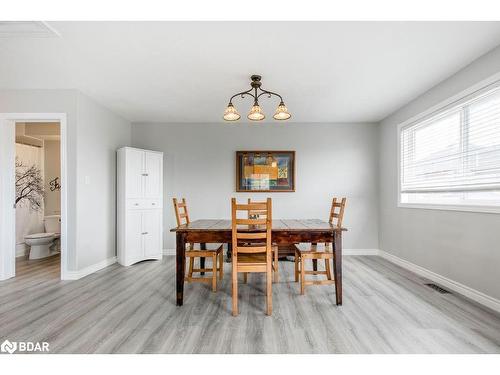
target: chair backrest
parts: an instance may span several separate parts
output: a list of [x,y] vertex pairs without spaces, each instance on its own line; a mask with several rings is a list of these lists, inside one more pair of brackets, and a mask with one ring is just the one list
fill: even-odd
[[[232,253],[236,260],[238,253],[266,253],[270,259],[272,252],[271,234],[272,226],[272,203],[271,198],[267,198],[266,202],[256,202],[245,204],[237,204],[236,199],[232,198],[231,204],[232,208]],[[259,218],[250,218],[249,211],[259,211]],[[238,217],[238,212],[243,212],[247,213],[246,218],[242,218]],[[265,218],[260,217],[260,215],[265,216]]]
[[[250,218],[267,218],[267,210],[260,210],[254,209],[250,209],[249,208],[247,217]],[[248,201],[247,201],[250,206],[250,204],[267,203],[265,202],[258,202],[256,201],[252,202],[250,197],[249,199],[248,197]]]
[[333,198],[331,208],[329,220],[329,222],[339,228],[343,226],[342,225],[344,213],[346,202],[346,198],[344,197],[342,198]]
[[190,221],[189,218],[188,210],[187,205],[185,198],[182,198],[181,202],[178,202],[176,198],[173,198],[173,201],[176,218],[177,222],[177,226],[179,226],[185,224],[189,224]]

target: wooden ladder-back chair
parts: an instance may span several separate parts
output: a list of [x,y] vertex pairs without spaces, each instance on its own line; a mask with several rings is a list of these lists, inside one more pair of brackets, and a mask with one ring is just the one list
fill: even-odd
[[[295,282],[298,282],[300,277],[300,286],[301,294],[305,294],[305,286],[310,285],[322,285],[335,283],[332,277],[330,265],[330,259],[334,259],[335,254],[331,249],[331,243],[324,243],[325,248],[324,251],[318,251],[316,244],[311,244],[311,248],[308,250],[302,250],[297,244],[295,247]],[[329,218],[329,223],[338,228],[341,228],[343,219],[346,202],[346,197],[340,199],[336,198],[333,198]],[[305,270],[305,263],[306,259],[317,260],[323,259],[325,263],[325,271],[315,270]],[[306,280],[305,275],[326,275],[327,280]]]
[[[187,258],[189,259],[189,267],[185,281],[190,282],[204,282],[212,284],[212,291],[216,293],[217,287],[217,273],[219,273],[219,279],[222,280],[223,276],[223,245],[218,246],[216,249],[211,249],[207,250],[204,245],[200,245],[200,249],[195,249],[195,243],[189,243],[185,253]],[[173,203],[177,222],[177,226],[186,225],[190,223],[187,205],[185,198],[182,198],[181,203],[175,198],[173,198]],[[206,268],[201,263],[202,258],[212,258],[212,268]],[[206,272],[210,272],[213,274],[209,277],[193,277],[193,273],[200,272],[202,276]],[[200,258],[200,268],[194,268],[194,258]]]
[[[232,198],[231,204],[232,210],[232,246],[233,250],[232,257],[232,312],[233,316],[238,316],[238,273],[255,273],[257,272],[266,274],[266,293],[267,315],[272,315],[272,287],[273,247],[271,241],[272,217],[272,202],[270,197],[264,202],[245,204],[237,204],[235,198]],[[248,214],[249,211],[259,211],[264,218],[254,218]],[[238,218],[238,211],[247,211],[247,217],[245,218]]]
[[[278,246],[272,244],[273,248],[273,263],[272,268],[274,277],[273,280],[275,283],[279,283],[279,266],[278,261],[279,253]],[[259,210],[249,209],[247,215],[249,219],[254,218],[259,218],[257,219],[263,218],[267,218],[267,210]],[[253,204],[264,204],[267,202],[261,202],[253,201],[253,203],[249,197],[247,203],[250,205]],[[247,273],[244,273],[244,283],[248,282],[247,281]]]

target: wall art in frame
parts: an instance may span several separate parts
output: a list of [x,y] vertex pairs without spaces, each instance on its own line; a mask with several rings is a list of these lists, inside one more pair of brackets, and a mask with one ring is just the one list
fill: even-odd
[[295,192],[295,151],[236,151],[236,192]]

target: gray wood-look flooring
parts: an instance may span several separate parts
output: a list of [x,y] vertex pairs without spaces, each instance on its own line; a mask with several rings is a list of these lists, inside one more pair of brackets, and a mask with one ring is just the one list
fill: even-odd
[[17,260],[17,277],[0,283],[0,342],[6,339],[17,341],[49,341],[51,353],[500,353],[500,317],[454,294],[441,294],[423,285],[426,280],[376,256],[347,256],[344,260],[344,306],[336,307],[333,286],[313,286],[306,288],[306,296],[299,295],[299,285],[293,282],[293,262],[280,262],[280,282],[273,285],[273,316],[265,316],[264,279],[259,275],[249,275],[248,284],[240,286],[240,316],[231,317],[231,265],[227,263],[225,277],[217,293],[212,293],[208,284],[186,284],[184,307],[175,307],[175,257],[167,256],[161,261],[148,261],[126,268],[116,264],[77,281],[59,281],[59,255],[38,261]]

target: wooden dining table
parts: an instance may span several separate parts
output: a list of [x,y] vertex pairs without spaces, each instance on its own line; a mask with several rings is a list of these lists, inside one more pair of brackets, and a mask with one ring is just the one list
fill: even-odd
[[[348,229],[337,227],[328,222],[317,219],[280,219],[272,221],[272,243],[279,245],[287,245],[301,243],[331,243],[334,254],[333,266],[336,297],[336,305],[342,305],[342,232]],[[176,306],[183,306],[185,267],[185,252],[187,243],[200,243],[202,248],[205,248],[207,243],[227,243],[229,252],[231,250],[232,236],[231,220],[203,219],[193,221],[188,224],[178,226],[169,230],[176,233]]]

